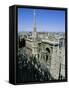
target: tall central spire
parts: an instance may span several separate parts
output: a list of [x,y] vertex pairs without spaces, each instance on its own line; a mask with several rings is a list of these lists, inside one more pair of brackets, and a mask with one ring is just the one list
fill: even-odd
[[35,8],[34,11],[34,31],[36,31],[36,17]]

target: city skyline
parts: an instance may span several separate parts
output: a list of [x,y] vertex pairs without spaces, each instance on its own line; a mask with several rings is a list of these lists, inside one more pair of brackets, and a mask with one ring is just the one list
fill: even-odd
[[[35,9],[36,19],[36,28],[37,32],[65,32],[65,11],[57,10],[50,10],[44,9],[46,10],[42,9]],[[34,23],[34,9],[24,8],[18,8],[18,32],[24,32],[22,31],[26,32],[30,32],[33,31]]]

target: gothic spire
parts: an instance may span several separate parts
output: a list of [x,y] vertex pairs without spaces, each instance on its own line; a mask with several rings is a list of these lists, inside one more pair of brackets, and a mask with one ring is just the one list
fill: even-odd
[[36,31],[36,17],[35,8],[34,11],[34,31]]

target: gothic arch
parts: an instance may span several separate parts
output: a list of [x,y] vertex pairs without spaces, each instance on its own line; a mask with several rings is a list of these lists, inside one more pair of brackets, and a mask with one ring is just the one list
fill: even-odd
[[52,50],[50,46],[48,45],[49,46],[45,47],[46,53],[45,57],[46,57],[45,61],[47,66],[50,68],[51,64],[51,58]]
[[50,53],[50,49],[48,48],[46,48],[46,63],[49,59]]

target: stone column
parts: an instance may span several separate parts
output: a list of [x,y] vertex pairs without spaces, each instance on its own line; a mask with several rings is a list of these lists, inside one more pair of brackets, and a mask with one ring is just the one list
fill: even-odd
[[[58,79],[59,77],[59,63],[60,65],[59,60],[59,46],[57,46],[53,45],[53,51],[52,55],[51,64],[50,72],[52,76],[54,79]],[[57,48],[56,49],[56,47],[57,47]]]
[[65,50],[64,41],[63,39],[63,43],[61,51],[61,74],[64,78],[65,76]]

